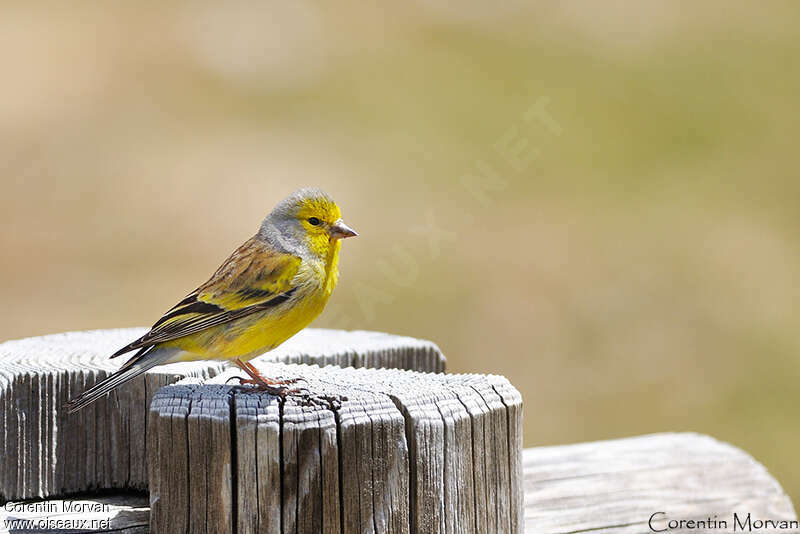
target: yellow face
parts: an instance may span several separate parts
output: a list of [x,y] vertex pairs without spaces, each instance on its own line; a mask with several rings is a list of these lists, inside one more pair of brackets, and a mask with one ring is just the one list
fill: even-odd
[[327,234],[329,228],[333,226],[341,217],[341,213],[339,207],[333,202],[323,198],[311,198],[302,201],[297,212],[297,217],[310,236]]
[[325,256],[331,252],[339,239],[358,235],[342,221],[340,209],[332,200],[320,197],[315,198],[308,198],[301,201],[296,214],[299,223],[305,231],[307,242],[310,248],[318,255]]

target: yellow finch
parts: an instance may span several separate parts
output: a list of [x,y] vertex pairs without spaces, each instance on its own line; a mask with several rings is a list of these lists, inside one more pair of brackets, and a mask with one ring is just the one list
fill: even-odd
[[326,193],[317,189],[300,189],[278,204],[262,223],[258,232],[235,251],[207,281],[161,317],[148,333],[117,351],[111,358],[138,350],[118,371],[67,403],[70,413],[78,410],[156,365],[175,362],[208,359],[230,360],[250,375],[250,382],[275,393],[284,393],[283,383],[262,377],[248,360],[276,347],[305,327],[322,312],[337,282],[340,239],[358,235],[342,221],[339,207]]

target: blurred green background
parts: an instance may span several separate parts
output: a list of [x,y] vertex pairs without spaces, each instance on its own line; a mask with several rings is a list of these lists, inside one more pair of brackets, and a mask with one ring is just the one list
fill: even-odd
[[551,3],[466,1],[453,8],[431,0],[398,3],[236,2],[123,3],[6,1],[0,4],[0,172],[2,199],[0,340],[63,331],[149,324],[214,271],[280,198],[299,186],[322,186],[334,196],[361,237],[344,243],[340,287],[316,326],[374,329],[434,339],[447,354],[451,371],[506,374],[525,396],[525,446],[593,440],[664,431],[700,431],[741,446],[765,464],[796,500],[800,494],[798,402],[800,279],[798,146],[800,78],[800,6],[795,2],[617,2]]

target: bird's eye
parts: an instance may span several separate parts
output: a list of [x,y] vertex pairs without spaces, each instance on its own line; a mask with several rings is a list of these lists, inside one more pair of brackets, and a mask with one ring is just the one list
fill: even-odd
[[314,226],[319,226],[321,223],[320,219],[319,219],[315,217],[312,217],[308,219],[308,221],[309,223]]

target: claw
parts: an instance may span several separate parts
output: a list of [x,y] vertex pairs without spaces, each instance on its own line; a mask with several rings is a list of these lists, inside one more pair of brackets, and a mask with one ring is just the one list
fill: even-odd
[[238,377],[234,377],[240,381],[239,385],[234,387],[241,388],[243,392],[258,392],[262,391],[278,397],[285,398],[290,391],[287,387],[276,387],[266,384],[260,383],[257,381]]
[[313,393],[304,387],[289,388],[285,386],[307,381],[303,377],[293,378],[281,378],[275,379],[263,377],[252,364],[235,359],[232,361],[251,378],[232,377],[228,380],[239,379],[239,386],[248,385],[247,391],[264,391],[284,399],[290,396],[296,399],[300,404],[309,406],[314,405],[330,409],[338,409],[347,397],[319,395]]
[[279,377],[281,378],[276,378],[274,381],[275,384],[287,385],[294,384],[298,382],[306,382],[305,378],[300,377],[294,378],[287,378]]
[[242,377],[236,376],[230,376],[225,382],[225,384],[229,384],[232,381],[236,380],[240,383],[238,385],[240,386],[244,384],[252,384],[255,382],[253,381]]

